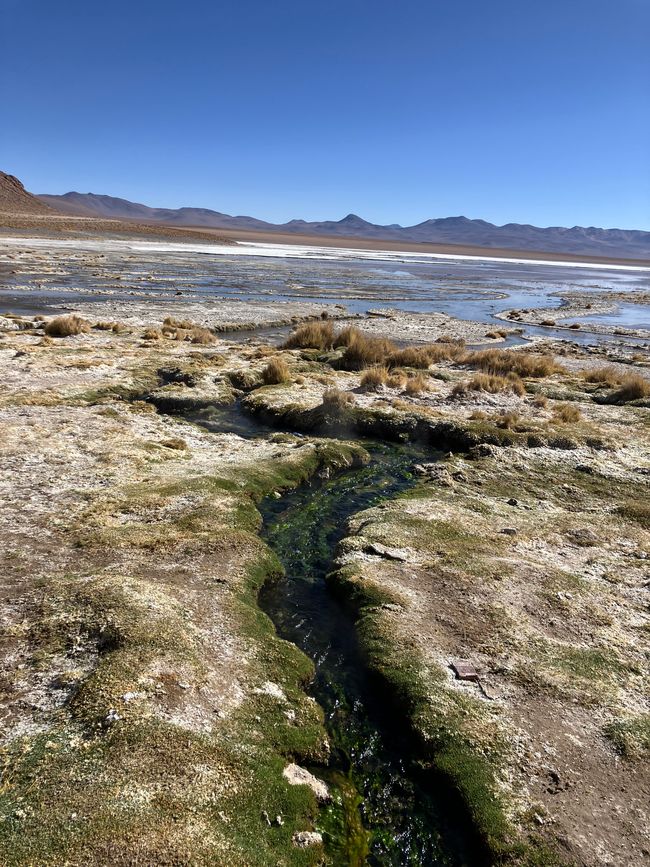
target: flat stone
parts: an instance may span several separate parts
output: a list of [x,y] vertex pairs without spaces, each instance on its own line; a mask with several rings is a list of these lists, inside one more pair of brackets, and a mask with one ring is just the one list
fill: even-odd
[[327,785],[304,768],[292,762],[284,768],[283,773],[284,778],[292,785],[306,785],[310,787],[314,793],[318,801],[322,803],[328,802],[331,798]]
[[457,679],[467,681],[478,682],[479,678],[479,674],[471,663],[464,661],[455,661],[450,663],[450,667],[456,676]]

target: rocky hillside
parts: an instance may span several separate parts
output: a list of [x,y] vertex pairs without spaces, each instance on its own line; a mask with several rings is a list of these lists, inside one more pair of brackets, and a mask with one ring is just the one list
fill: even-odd
[[53,208],[37,197],[26,191],[22,183],[15,177],[0,171],[0,212],[19,214],[54,214]]

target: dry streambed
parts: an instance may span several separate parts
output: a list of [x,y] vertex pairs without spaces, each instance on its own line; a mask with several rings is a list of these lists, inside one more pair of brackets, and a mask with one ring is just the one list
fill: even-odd
[[[159,323],[87,326],[66,337],[36,321],[11,319],[0,342],[3,484],[1,516],[5,622],[2,714],[5,747],[0,840],[5,863],[278,863],[315,863],[321,858],[316,794],[309,785],[291,785],[282,772],[291,763],[327,761],[326,737],[319,708],[302,690],[312,666],[291,644],[279,641],[254,602],[258,586],[279,567],[261,540],[255,500],[297,484],[322,469],[343,469],[363,459],[361,448],[310,434],[362,434],[452,449],[448,460],[420,466],[421,481],[412,492],[352,518],[330,582],[353,610],[367,660],[413,733],[419,756],[454,782],[491,850],[503,860],[642,864],[647,852],[648,750],[647,668],[648,424],[646,369],[628,364],[602,371],[602,360],[583,355],[468,354],[457,339],[413,356],[351,336],[329,339],[326,324],[286,349],[220,343],[205,325]],[[248,413],[308,435],[277,434],[248,441],[232,433],[212,433],[154,410],[210,413],[210,406],[241,400]]]

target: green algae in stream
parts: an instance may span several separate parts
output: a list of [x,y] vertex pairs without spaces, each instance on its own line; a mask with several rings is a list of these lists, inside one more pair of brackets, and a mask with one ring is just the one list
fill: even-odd
[[262,588],[259,602],[275,623],[280,635],[295,643],[315,661],[315,676],[310,692],[323,707],[332,745],[332,757],[328,768],[314,767],[314,773],[325,778],[333,792],[332,804],[321,812],[317,825],[324,834],[329,860],[336,864],[429,864],[450,865],[482,862],[475,852],[468,854],[475,842],[464,821],[458,802],[448,788],[432,786],[412,761],[412,751],[406,730],[400,730],[399,716],[391,716],[383,696],[369,678],[351,614],[338,602],[325,583],[335,546],[345,532],[347,519],[356,512],[379,503],[416,483],[411,465],[424,456],[417,450],[376,444],[369,447],[374,459],[369,466],[324,482],[321,486],[301,489],[281,499],[267,499],[260,505],[265,518],[264,536],[284,566],[288,576]]

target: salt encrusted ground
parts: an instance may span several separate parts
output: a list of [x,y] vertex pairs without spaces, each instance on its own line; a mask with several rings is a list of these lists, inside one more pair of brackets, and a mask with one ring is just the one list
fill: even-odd
[[[1,539],[2,547],[4,777],[0,800],[0,851],[6,864],[317,863],[323,854],[316,835],[305,849],[292,844],[293,835],[312,832],[318,804],[312,785],[291,785],[282,772],[297,758],[322,761],[326,752],[320,714],[300,689],[310,664],[275,637],[255,606],[256,587],[276,565],[259,539],[253,498],[294,485],[324,464],[348,466],[361,452],[350,444],[325,443],[315,434],[325,391],[349,393],[352,403],[340,403],[348,432],[371,427],[376,435],[406,437],[416,430],[451,451],[441,462],[420,467],[421,482],[410,494],[355,517],[340,548],[331,586],[354,604],[368,661],[402,703],[425,760],[440,766],[459,787],[484,835],[506,860],[524,862],[547,845],[560,861],[591,865],[648,863],[648,616],[648,402],[610,403],[615,386],[585,381],[584,372],[606,360],[575,348],[538,345],[564,368],[540,377],[523,377],[524,392],[463,390],[477,373],[459,354],[372,390],[362,384],[362,373],[340,369],[341,354],[220,340],[194,343],[187,325],[145,340],[145,331],[181,314],[180,305],[135,300],[82,307],[91,324],[114,320],[123,324],[63,338],[44,337],[42,321],[20,316],[0,320]],[[288,419],[307,436],[242,437],[212,433],[154,409],[196,410],[243,396],[247,410],[279,425]],[[362,326],[368,333],[426,342],[446,335],[474,340],[482,326],[445,317],[374,317]],[[183,316],[215,330],[232,319],[232,307],[181,306]],[[277,306],[238,306],[246,323],[277,321]],[[263,370],[277,356],[289,367],[288,381],[264,387]],[[646,362],[621,353],[616,375],[649,374]],[[476,670],[481,684],[455,680],[448,665],[462,659]],[[408,393],[407,383],[422,375],[423,391]],[[297,317],[319,315],[312,307],[292,310]],[[534,849],[512,849],[515,839]]]

